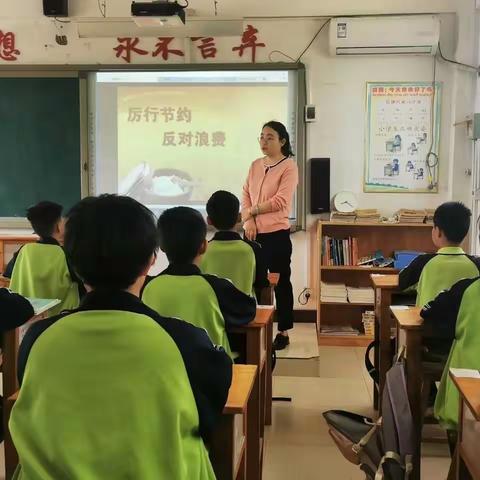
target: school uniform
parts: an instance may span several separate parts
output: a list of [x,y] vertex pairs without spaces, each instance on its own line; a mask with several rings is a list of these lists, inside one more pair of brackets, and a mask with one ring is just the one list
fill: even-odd
[[250,295],[256,293],[258,299],[260,299],[261,289],[269,286],[267,268],[263,259],[261,246],[256,242],[251,242],[242,238],[237,232],[227,231],[218,231],[210,241],[206,252],[202,259],[200,267],[203,273],[215,275],[219,277],[231,280],[234,285],[245,294]]
[[199,268],[193,264],[171,264],[168,268],[150,281],[143,290],[142,301],[163,316],[180,318],[196,326],[206,330],[214,344],[222,346],[230,356],[233,356],[227,332],[229,328],[246,324],[254,319],[256,311],[256,303],[254,298],[240,291],[228,280],[207,274],[202,274]]
[[0,333],[17,328],[25,323],[34,316],[34,311],[32,306],[29,301],[20,295],[16,294],[5,288],[0,288]]
[[447,344],[451,343],[451,348],[441,381],[434,408],[435,415],[446,429],[453,430],[457,429],[459,406],[459,396],[458,391],[449,377],[449,368],[462,368],[480,370],[480,277],[469,279],[464,279],[455,284],[450,290],[443,292],[423,308],[421,315],[424,319],[424,329],[426,334]]
[[480,275],[480,259],[466,254],[461,247],[447,247],[439,249],[437,253],[433,254],[424,254],[419,256],[408,266],[400,272],[399,279],[399,288],[402,290],[415,286],[417,290],[417,296],[416,305],[421,307],[433,299],[442,291],[448,289],[458,281],[465,278],[473,278]]
[[204,331],[178,319],[164,318],[143,304],[138,297],[126,292],[105,290],[88,293],[78,309],[34,324],[28,331],[20,347],[18,368],[21,387],[9,424],[12,438],[19,455],[21,470],[16,478],[24,480],[41,478],[102,480],[108,478],[197,480],[214,480],[215,476],[202,437],[206,438],[225,405],[232,376],[232,362],[222,348],[214,346]]
[[46,238],[37,243],[26,244],[19,251],[14,263],[10,286],[11,290],[24,296],[34,298],[57,299],[61,300],[60,304],[49,312],[52,316],[62,311],[77,308],[79,304],[80,295],[79,284],[75,281],[75,277],[69,266],[63,249],[54,238]]

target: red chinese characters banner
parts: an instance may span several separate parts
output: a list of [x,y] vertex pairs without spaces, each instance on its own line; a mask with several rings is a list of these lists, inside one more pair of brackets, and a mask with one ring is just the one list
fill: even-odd
[[17,61],[21,53],[16,47],[16,38],[15,33],[10,31],[6,31],[0,30],[0,61],[10,62]]
[[[184,51],[172,45],[176,38],[173,37],[158,37],[153,49],[147,47],[147,40],[136,37],[123,37],[117,39],[117,45],[113,48],[116,58],[121,58],[125,63],[130,63],[137,58],[140,60],[148,56],[166,61],[181,57],[186,57]],[[258,49],[267,47],[265,43],[259,40],[259,30],[249,23],[240,40],[240,44],[234,46],[229,53],[233,53],[233,58],[237,57],[242,58],[249,58],[252,63],[256,62]],[[195,48],[199,53],[202,60],[212,59],[216,59],[219,52],[215,37],[193,37],[191,40]]]

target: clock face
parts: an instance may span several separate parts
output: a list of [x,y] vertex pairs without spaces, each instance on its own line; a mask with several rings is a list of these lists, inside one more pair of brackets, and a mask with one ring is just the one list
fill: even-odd
[[335,197],[334,201],[334,205],[337,211],[344,213],[348,213],[353,212],[358,208],[358,202],[355,196],[352,192],[344,191],[338,193]]

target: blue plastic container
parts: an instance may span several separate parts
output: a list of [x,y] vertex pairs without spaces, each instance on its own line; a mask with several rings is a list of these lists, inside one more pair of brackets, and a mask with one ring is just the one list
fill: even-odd
[[394,254],[394,268],[398,269],[402,269],[406,267],[418,256],[423,254],[423,252],[407,251],[395,251]]

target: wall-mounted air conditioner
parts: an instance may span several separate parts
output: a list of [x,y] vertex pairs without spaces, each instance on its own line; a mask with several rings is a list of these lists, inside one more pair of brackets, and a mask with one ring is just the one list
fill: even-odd
[[330,23],[329,39],[330,55],[387,55],[398,54],[435,55],[438,47],[440,32],[440,22],[437,16],[431,15],[409,16],[360,17],[342,18],[334,18]]

